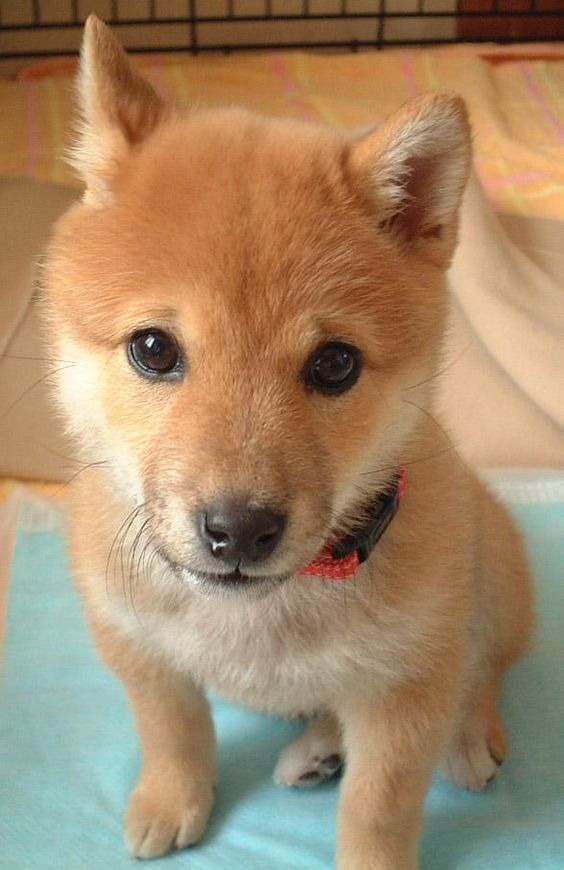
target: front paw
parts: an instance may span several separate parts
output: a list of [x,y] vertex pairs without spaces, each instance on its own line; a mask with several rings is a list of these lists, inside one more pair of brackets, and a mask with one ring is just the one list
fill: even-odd
[[156,858],[176,849],[182,849],[199,841],[204,833],[213,802],[213,789],[211,784],[194,783],[181,777],[161,775],[149,777],[143,775],[130,798],[125,821],[125,842],[130,853],[137,858]]

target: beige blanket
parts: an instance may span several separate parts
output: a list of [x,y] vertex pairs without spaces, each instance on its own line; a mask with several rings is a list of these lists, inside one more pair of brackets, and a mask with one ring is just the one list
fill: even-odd
[[505,217],[502,224],[489,207],[477,181],[473,178],[467,191],[463,208],[460,241],[450,272],[452,295],[452,327],[445,353],[445,370],[439,379],[438,402],[440,412],[462,454],[474,464],[491,465],[564,465],[564,222],[537,218]]

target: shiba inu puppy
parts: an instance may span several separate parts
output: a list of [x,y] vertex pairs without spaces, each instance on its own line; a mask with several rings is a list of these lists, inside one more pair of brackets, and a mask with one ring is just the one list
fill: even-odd
[[456,456],[432,414],[432,383],[439,368],[447,299],[445,275],[456,244],[459,207],[470,168],[470,132],[464,104],[453,94],[432,94],[414,100],[376,131],[359,136],[233,108],[187,111],[164,103],[130,66],[121,48],[100,20],[88,19],[79,76],[84,125],[73,157],[87,184],[84,199],[59,220],[44,269],[46,333],[53,355],[70,362],[58,375],[57,397],[89,466],[74,480],[71,545],[74,573],[101,656],[125,684],[141,738],[144,766],[126,813],[126,842],[134,856],[150,858],[199,841],[210,813],[216,779],[213,726],[203,688],[255,709],[312,720],[302,737],[281,755],[274,777],[282,785],[312,785],[344,765],[338,824],[338,866],[344,870],[415,868],[424,797],[436,763],[455,784],[479,790],[494,776],[507,748],[497,702],[505,670],[525,649],[531,626],[531,591],[521,540],[506,512]]

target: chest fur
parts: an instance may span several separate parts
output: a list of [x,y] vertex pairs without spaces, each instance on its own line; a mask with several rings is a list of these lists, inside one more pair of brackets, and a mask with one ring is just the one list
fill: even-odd
[[322,708],[332,706],[355,681],[369,682],[374,690],[413,670],[414,635],[419,633],[421,625],[412,625],[408,618],[389,626],[382,614],[367,613],[358,601],[346,605],[341,601],[325,601],[321,607],[315,600],[299,607],[285,608],[280,603],[267,600],[263,602],[248,602],[243,606],[230,602],[222,602],[220,606],[211,602],[188,601],[171,612],[161,610],[147,611],[134,620],[122,613],[118,616],[122,626],[145,644],[150,644],[158,655],[199,683],[227,699],[255,709],[286,716],[310,715]]

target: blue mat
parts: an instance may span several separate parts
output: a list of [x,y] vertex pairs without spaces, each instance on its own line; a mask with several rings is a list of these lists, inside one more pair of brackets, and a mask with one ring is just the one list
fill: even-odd
[[[0,867],[15,870],[42,868],[106,870],[134,867],[122,844],[121,816],[140,767],[137,743],[124,695],[116,680],[97,662],[69,576],[62,537],[54,532],[19,531],[11,576],[4,672],[0,692]],[[503,705],[511,736],[511,753],[498,778],[482,795],[456,790],[437,777],[428,798],[422,849],[422,870],[564,869],[564,501],[513,504],[513,509],[527,537],[536,576],[540,616],[535,652],[514,669],[507,683]],[[260,716],[214,700],[220,751],[217,803],[204,841],[194,849],[152,862],[151,867],[242,870],[257,868],[319,870],[333,866],[338,784],[327,784],[311,791],[281,790],[272,784],[271,775],[279,750],[301,730],[297,724]]]

